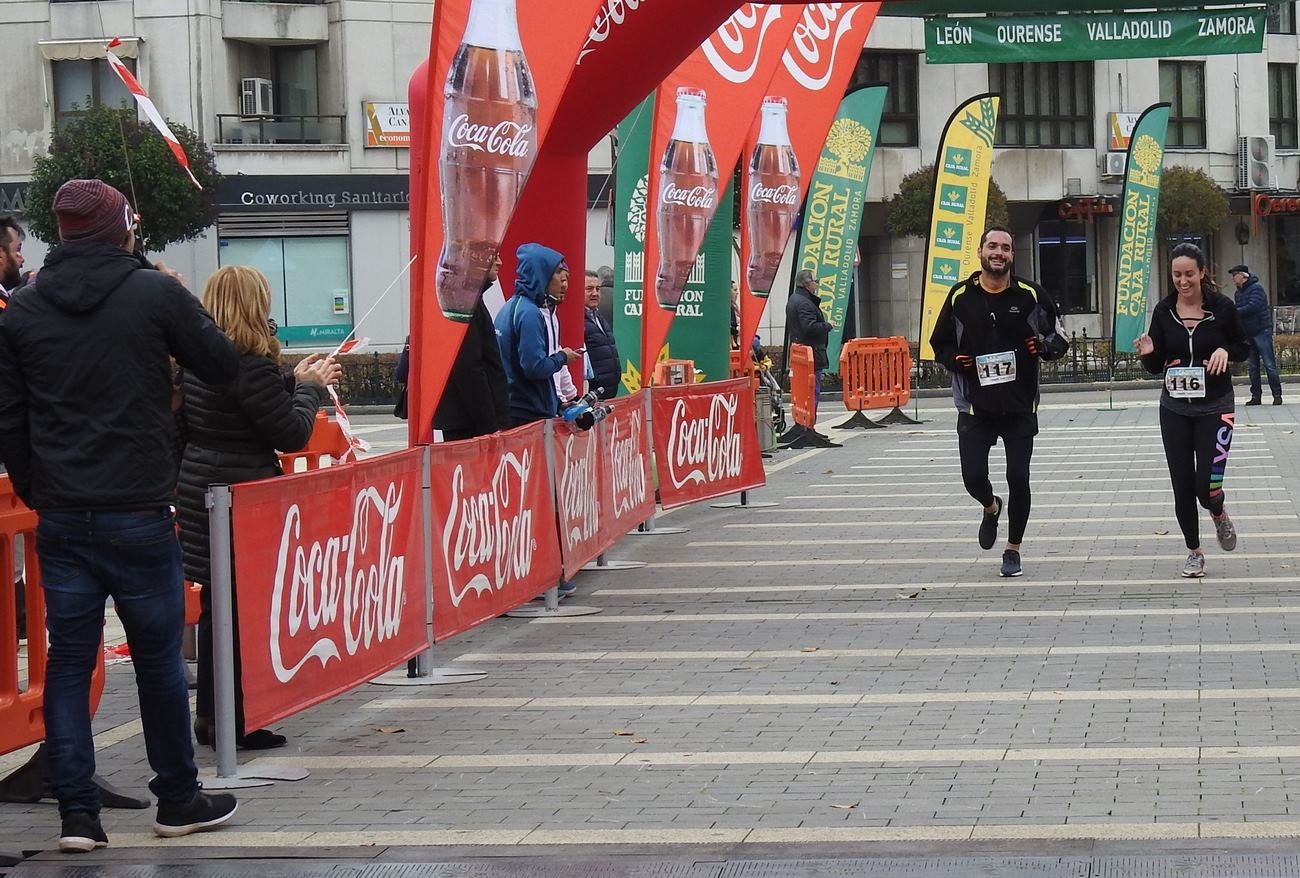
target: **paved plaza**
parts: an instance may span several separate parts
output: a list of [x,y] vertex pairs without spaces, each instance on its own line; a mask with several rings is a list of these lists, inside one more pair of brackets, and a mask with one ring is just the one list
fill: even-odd
[[[694,506],[657,519],[686,533],[627,537],[609,557],[650,562],[641,570],[581,574],[573,603],[602,608],[599,615],[537,620],[499,619],[437,647],[435,664],[482,669],[485,679],[451,686],[398,688],[367,685],[278,725],[291,746],[268,754],[240,753],[246,763],[307,768],[307,780],[241,791],[238,815],[220,832],[161,842],[148,831],[153,812],[105,811],[109,849],[74,860],[89,875],[153,874],[119,869],[134,863],[278,858],[272,874],[338,874],[334,862],[383,874],[974,875],[1300,875],[1300,725],[1300,482],[1296,408],[1240,408],[1225,488],[1241,537],[1236,553],[1222,554],[1205,517],[1206,579],[1179,579],[1184,558],[1157,429],[1156,390],[1046,395],[1034,460],[1034,510],[1023,549],[1025,577],[999,579],[1000,552],[977,549],[978,509],[961,487],[950,403],[922,400],[923,424],[839,435],[843,448],[782,452],[769,461],[769,485],[751,496],[777,506],[743,511]],[[113,665],[97,726],[101,773],[121,788],[143,792],[148,778],[129,664]],[[56,808],[0,804],[0,850],[50,851],[58,840]],[[404,425],[376,416],[357,419],[379,452],[403,446]],[[26,862],[17,875],[54,875],[69,859],[49,852]],[[454,862],[445,872],[400,872],[380,864]],[[1200,871],[1160,872],[1178,861]],[[26,756],[0,757],[5,772]],[[491,871],[523,862],[530,872]],[[961,864],[986,857],[987,872]],[[827,411],[824,428],[845,418]]]

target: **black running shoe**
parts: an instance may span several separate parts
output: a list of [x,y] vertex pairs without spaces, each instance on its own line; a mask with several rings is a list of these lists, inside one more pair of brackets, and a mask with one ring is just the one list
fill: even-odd
[[1022,575],[1021,559],[1018,550],[1006,549],[1003,554],[1003,558],[1000,573],[1001,577],[1018,577]]
[[168,838],[179,837],[214,828],[225,822],[235,813],[237,806],[235,796],[228,794],[208,794],[199,789],[189,804],[181,805],[160,802],[153,829],[158,836]]
[[70,853],[84,853],[108,846],[108,840],[97,814],[86,812],[73,812],[62,818],[62,828],[59,844],[59,851]]
[[979,531],[979,544],[982,549],[991,550],[997,541],[998,524],[1004,505],[1001,498],[994,497],[997,504],[997,512],[990,514],[984,511]]

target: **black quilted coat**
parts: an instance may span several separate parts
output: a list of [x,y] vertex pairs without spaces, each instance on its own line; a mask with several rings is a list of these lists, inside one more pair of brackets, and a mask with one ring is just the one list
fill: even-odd
[[180,413],[185,447],[181,462],[178,487],[178,505],[186,578],[202,585],[210,582],[208,513],[204,497],[210,484],[233,484],[282,474],[276,451],[292,452],[303,449],[311,437],[316,412],[328,396],[323,388],[301,382],[292,392],[278,365],[268,357],[246,354],[241,356],[239,377],[231,384],[223,387],[206,384],[188,370],[183,376],[184,400]]

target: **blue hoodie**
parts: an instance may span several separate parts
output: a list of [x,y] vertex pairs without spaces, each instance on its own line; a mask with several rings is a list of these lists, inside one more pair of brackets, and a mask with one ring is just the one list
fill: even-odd
[[514,294],[498,314],[494,321],[502,359],[509,385],[510,413],[516,425],[556,416],[560,404],[552,377],[568,363],[563,353],[550,354],[547,329],[542,309],[550,280],[563,260],[561,253],[539,244],[529,243],[520,246],[516,252],[517,266]]

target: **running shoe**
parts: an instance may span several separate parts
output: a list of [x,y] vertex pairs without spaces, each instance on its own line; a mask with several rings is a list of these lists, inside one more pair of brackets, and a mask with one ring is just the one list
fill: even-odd
[[1196,552],[1189,552],[1181,573],[1182,577],[1187,578],[1200,578],[1204,576],[1205,560],[1204,555]]
[[1018,577],[1022,575],[1022,571],[1020,553],[1016,550],[1006,549],[1003,554],[1003,558],[1000,573],[1001,577]]
[[82,853],[108,846],[108,840],[97,814],[79,811],[70,813],[62,819],[62,827],[58,850],[65,853]]
[[997,505],[997,511],[991,514],[986,512],[983,513],[978,537],[980,547],[985,550],[991,550],[997,541],[998,524],[1004,505],[1001,498],[995,497]]
[[234,795],[219,793],[206,793],[200,790],[196,792],[192,800],[184,805],[160,802],[153,828],[156,835],[166,838],[174,838],[212,829],[226,822],[236,812],[237,804]]
[[1220,519],[1215,520],[1216,537],[1219,545],[1224,551],[1229,552],[1233,551],[1236,547],[1237,543],[1237,534],[1234,526],[1229,516],[1225,513]]

